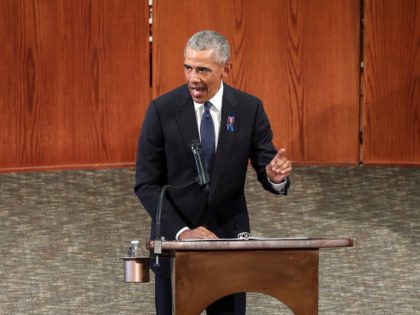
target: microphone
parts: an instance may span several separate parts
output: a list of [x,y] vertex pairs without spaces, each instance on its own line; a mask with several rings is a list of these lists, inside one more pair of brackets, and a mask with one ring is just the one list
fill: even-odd
[[196,139],[192,140],[192,141],[190,146],[193,154],[196,167],[197,175],[195,179],[196,183],[197,183],[202,186],[206,185],[205,186],[205,190],[209,190],[209,183],[210,181],[209,176],[204,166],[201,143]]

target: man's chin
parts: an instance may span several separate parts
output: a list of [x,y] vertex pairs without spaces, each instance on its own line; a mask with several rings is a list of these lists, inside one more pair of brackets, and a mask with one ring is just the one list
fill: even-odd
[[205,102],[206,100],[207,99],[203,96],[198,97],[191,94],[192,98],[195,103],[200,103],[200,104]]

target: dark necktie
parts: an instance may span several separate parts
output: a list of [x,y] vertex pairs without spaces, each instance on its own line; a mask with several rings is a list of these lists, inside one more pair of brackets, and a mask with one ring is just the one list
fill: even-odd
[[210,177],[212,169],[215,152],[215,137],[214,126],[212,118],[210,113],[210,109],[213,104],[207,100],[204,104],[204,112],[201,119],[200,132],[201,137],[201,141],[203,152],[204,161],[207,171]]

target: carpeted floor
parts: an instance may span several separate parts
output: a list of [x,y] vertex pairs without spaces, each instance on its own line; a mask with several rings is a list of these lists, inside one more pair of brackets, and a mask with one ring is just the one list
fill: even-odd
[[[130,240],[139,239],[142,243],[148,239],[149,219],[132,192],[134,169],[114,169],[110,170],[74,171],[10,174],[0,174],[0,314],[153,314],[153,278],[151,284],[127,284],[123,282],[123,264],[120,258],[126,254]],[[420,168],[352,167],[296,167],[292,177],[293,185],[289,196],[280,197],[264,192],[256,181],[254,172],[249,170],[246,189],[253,235],[268,237],[302,236],[315,237],[353,237],[354,248],[322,250],[320,256],[320,285],[319,314],[420,314]],[[284,305],[270,297],[252,293],[248,297],[248,314],[293,314]]]

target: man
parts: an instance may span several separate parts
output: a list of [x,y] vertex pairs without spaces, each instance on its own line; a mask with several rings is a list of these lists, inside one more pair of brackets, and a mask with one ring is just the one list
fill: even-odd
[[[265,189],[275,194],[286,194],[289,186],[289,175],[292,169],[291,162],[285,156],[285,149],[280,149],[277,153],[272,143],[272,132],[261,102],[255,97],[235,89],[222,82],[231,69],[229,44],[223,36],[213,31],[202,31],[192,36],[187,43],[184,53],[184,71],[187,83],[152,101],[147,111],[142,128],[138,149],[135,192],[152,219],[151,238],[155,238],[155,221],[158,198],[163,185],[180,185],[190,182],[197,174],[190,146],[193,140],[200,139],[203,147],[204,164],[210,176],[209,190],[195,184],[184,189],[169,189],[164,202],[161,221],[162,234],[168,239],[186,240],[191,239],[222,238],[236,238],[239,233],[250,231],[248,214],[244,192],[245,179],[249,160],[257,173],[258,179]],[[171,315],[171,298],[170,263],[163,261],[160,267],[154,268],[155,278],[156,309],[158,315]],[[209,306],[206,311],[208,315],[223,314],[245,314],[245,294],[236,294],[224,298]]]

